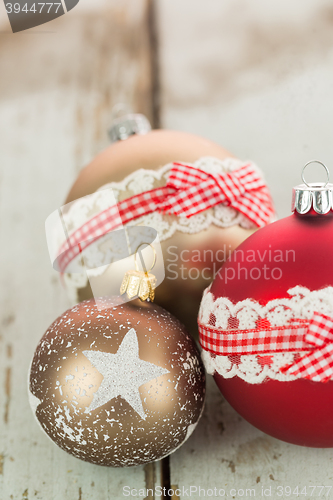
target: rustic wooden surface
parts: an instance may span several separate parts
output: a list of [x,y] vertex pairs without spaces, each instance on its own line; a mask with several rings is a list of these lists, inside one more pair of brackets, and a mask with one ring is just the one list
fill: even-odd
[[[332,147],[333,109],[332,91],[333,79],[332,65],[333,57],[333,8],[331,0],[294,0],[290,2],[277,2],[238,0],[207,0],[204,7],[200,0],[178,0],[177,5],[167,0],[159,0],[159,17],[161,80],[161,118],[163,126],[200,134],[214,140],[242,159],[252,159],[262,168],[271,189],[279,217],[290,215],[290,195],[292,187],[301,182],[300,170],[307,161],[318,158],[330,165],[333,179],[333,151]],[[318,173],[325,179],[319,168]],[[314,176],[310,181],[319,180]]]
[[148,4],[146,0],[99,1],[98,11],[82,0],[83,5],[55,21],[25,33],[11,34],[4,21],[0,39],[0,236],[2,246],[0,257],[1,288],[0,345],[0,500],[103,500],[121,497],[124,484],[138,489],[160,484],[160,463],[131,469],[110,469],[91,465],[77,460],[56,447],[40,430],[29,407],[27,395],[27,380],[29,364],[38,341],[51,322],[69,306],[65,291],[60,285],[57,273],[52,270],[48,256],[43,225],[47,216],[62,204],[66,194],[79,169],[109,142],[106,133],[113,105],[124,101],[151,117],[153,113],[151,101],[152,87],[148,21]]
[[[191,498],[199,498],[199,486],[209,496],[209,489],[223,490],[228,498],[253,497],[265,498],[263,490],[272,498],[300,498],[307,500],[315,498],[325,499],[333,497],[333,449],[317,449],[305,448],[284,443],[265,434],[252,426],[236,413],[223,398],[210,375],[207,386],[207,401],[202,419],[193,435],[178,452],[170,456],[170,471],[173,490],[180,489],[182,494],[173,496],[172,500],[186,499],[191,487],[194,493]],[[300,492],[306,485],[308,494],[279,495],[281,488],[290,487],[292,492]],[[321,490],[316,486],[332,486],[331,494],[327,497],[328,488]]]
[[[332,62],[333,54],[332,3],[326,0],[312,1],[276,2],[237,0],[208,0],[203,8],[201,0],[178,0],[177,5],[167,0],[160,0],[159,5],[159,17],[161,80],[161,122],[163,126],[190,131],[213,139],[241,158],[255,160],[264,171],[272,190],[279,215],[290,215],[291,187],[300,183],[300,169],[306,161],[316,157],[326,162],[333,173],[333,157],[331,133],[333,125],[333,108],[332,91],[333,81]],[[204,488],[224,488],[229,495],[231,489],[255,489],[257,497],[261,497],[262,487],[266,490],[272,486],[272,498],[279,498],[276,486],[300,487],[322,485],[333,486],[333,450],[310,449],[286,444],[264,434],[246,422],[225,402],[209,375],[207,402],[203,418],[190,440],[175,454],[170,456],[171,484],[189,491],[190,485]],[[327,489],[321,493],[318,487],[310,497],[311,489],[299,499],[327,498]],[[192,498],[200,498],[197,492]],[[185,493],[178,498],[187,498]],[[298,498],[292,493],[289,498]]]
[[[26,33],[11,34],[1,5],[0,10],[0,228],[0,270],[2,281],[0,302],[0,500],[103,500],[124,498],[122,488],[126,485],[137,489],[157,486],[168,479],[167,462],[161,478],[161,463],[129,469],[108,469],[81,462],[54,446],[40,430],[33,417],[27,398],[27,372],[35,346],[48,325],[68,307],[68,301],[48,258],[44,233],[44,221],[53,210],[62,204],[68,189],[80,168],[107,144],[106,130],[113,104],[125,100],[158,123],[158,81],[151,71],[157,63],[149,43],[153,35],[148,27],[150,0],[93,0],[81,0],[80,5],[64,17]],[[282,215],[288,213],[290,187],[298,181],[298,161],[319,155],[324,160],[333,159],[331,144],[332,107],[331,91],[333,80],[329,63],[333,59],[330,1],[298,0],[281,7],[261,0],[252,4],[243,0],[207,0],[204,9],[200,0],[158,0],[159,65],[161,70],[162,126],[192,131],[214,139],[240,156],[253,158],[265,170]],[[257,498],[272,487],[271,498],[277,498],[277,487],[333,485],[333,451],[295,447],[268,437],[240,418],[224,400],[209,376],[206,410],[198,427],[187,443],[170,457],[171,486],[186,489],[171,500],[188,498],[189,487],[224,489],[230,498],[240,498],[241,492],[232,495],[231,489],[255,490]],[[312,496],[300,495],[302,499],[327,498],[317,490]],[[192,489],[192,499],[205,497]]]

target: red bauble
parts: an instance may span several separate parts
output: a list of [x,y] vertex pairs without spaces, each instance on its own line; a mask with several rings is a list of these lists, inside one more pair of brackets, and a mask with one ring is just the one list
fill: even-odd
[[[326,214],[316,213],[311,204],[320,212],[315,203],[316,193],[310,195],[310,206],[301,208],[300,199],[298,208],[305,213],[295,213],[258,231],[242,243],[220,270],[202,303],[199,321],[208,322],[220,331],[247,331],[257,327],[266,330],[266,335],[270,334],[265,322],[271,327],[269,320],[273,318],[278,329],[293,317],[309,319],[313,311],[320,309],[332,318],[333,272],[332,259],[333,237],[333,217],[332,206]],[[333,379],[325,383],[303,378],[285,379],[277,366],[273,367],[271,353],[248,356],[217,356],[206,350],[204,356],[208,370],[213,373],[215,380],[223,395],[239,414],[259,429],[272,436],[290,443],[314,447],[333,447]],[[275,356],[276,362],[284,365],[278,352]],[[207,310],[214,302],[216,315]],[[327,192],[333,187],[329,185],[318,189]],[[298,187],[308,192],[309,188],[303,185]],[[227,307],[229,316],[224,315]],[[227,317],[229,323],[223,324]],[[293,357],[291,352],[286,356]]]

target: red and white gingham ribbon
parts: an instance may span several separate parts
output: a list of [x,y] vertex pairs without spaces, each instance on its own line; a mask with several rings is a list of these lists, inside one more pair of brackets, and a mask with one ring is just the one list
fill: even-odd
[[333,378],[333,322],[331,318],[325,315],[318,313],[314,313],[305,336],[305,341],[309,343],[312,347],[312,351],[297,360],[294,364],[282,368],[281,372],[316,381],[326,382]]
[[102,236],[126,223],[140,217],[156,211],[172,215],[190,217],[215,206],[221,204],[234,208],[243,214],[260,227],[271,221],[274,211],[270,194],[266,185],[251,163],[246,164],[231,172],[220,174],[212,174],[182,163],[173,163],[165,186],[141,193],[125,200],[101,212],[89,220],[82,226],[71,234],[67,241],[63,244],[59,251],[58,263],[60,271],[65,272],[67,266],[79,253]]
[[271,354],[281,352],[292,352],[311,351],[298,358],[293,364],[281,368],[281,372],[315,381],[326,382],[333,378],[333,320],[329,317],[316,312],[310,321],[298,320],[294,323],[286,326],[252,330],[222,330],[199,323],[200,344],[206,350],[218,355]]

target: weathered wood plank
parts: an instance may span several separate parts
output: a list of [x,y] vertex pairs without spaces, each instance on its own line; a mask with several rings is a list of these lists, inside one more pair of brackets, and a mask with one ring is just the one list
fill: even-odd
[[[199,486],[206,492],[210,489],[225,490],[225,496],[238,499],[242,496],[263,497],[262,489],[271,491],[271,498],[280,498],[278,486],[289,487],[294,491],[298,485],[299,491],[306,486],[308,493],[300,498],[311,499],[311,487],[323,485],[333,487],[333,453],[331,449],[317,449],[305,448],[284,443],[269,436],[256,429],[239,416],[222,397],[211,376],[209,376],[206,406],[201,422],[187,443],[176,453],[170,456],[171,478],[172,489],[181,488],[181,495],[174,498],[185,499],[192,485],[192,498],[199,498]],[[313,491],[312,498],[327,498],[328,488],[321,492],[318,488]],[[249,490],[247,495],[238,490]],[[296,494],[289,498],[297,498]],[[222,492],[217,497],[224,496]],[[286,498],[288,494],[281,497]]]
[[62,204],[79,168],[108,143],[106,132],[113,105],[120,101],[128,102],[136,109],[152,117],[149,36],[147,26],[148,0],[100,0],[95,7],[83,0],[73,11],[43,27],[15,35],[2,31],[0,39],[0,236],[2,246],[0,257],[1,282],[0,298],[0,499],[77,500],[123,498],[122,489],[125,484],[137,489],[159,484],[159,464],[128,469],[109,469],[84,463],[66,454],[49,441],[35,422],[27,399],[27,378],[29,363],[38,340],[52,321],[69,306],[65,290],[61,287],[57,273],[51,269],[44,234],[44,221],[51,212]]
[[[331,64],[333,56],[332,5],[328,0],[286,3],[248,2],[244,0],[210,0],[204,5],[198,0],[181,0],[175,4],[166,0],[159,2],[160,61],[162,78],[161,83],[161,120],[163,126],[197,133],[216,141],[237,156],[254,160],[264,171],[272,190],[279,215],[284,216],[290,214],[291,186],[300,183],[300,169],[307,160],[318,157],[332,166],[333,156],[329,131],[333,128],[333,102],[331,98],[333,79]],[[192,437],[178,452],[170,457],[171,483],[180,487],[224,488],[231,498],[230,489],[255,489],[257,498],[263,489],[276,488],[271,498],[278,498],[276,491],[277,486],[333,485],[333,451],[304,448],[285,444],[265,435],[240,418],[223,399],[209,375],[207,403],[204,415]],[[325,498],[326,490],[320,496],[318,488],[311,497]],[[311,498],[309,491],[300,498]],[[200,498],[198,492],[192,494],[192,498]],[[180,494],[181,500],[188,498],[185,494]]]
[[314,158],[320,159],[333,167],[333,156],[330,131],[333,125],[333,103],[330,95],[333,82],[332,64],[333,56],[332,3],[328,0],[308,1],[296,0],[290,4],[280,2],[272,4],[261,0],[250,2],[246,0],[227,1],[209,0],[204,8],[199,0],[180,0],[176,6],[166,0],[161,0],[158,5],[159,14],[161,85],[161,120],[164,127],[184,130],[202,135],[214,140],[242,159],[252,159],[263,169],[272,192],[279,217],[290,215],[291,187],[301,182],[300,170],[305,163]]

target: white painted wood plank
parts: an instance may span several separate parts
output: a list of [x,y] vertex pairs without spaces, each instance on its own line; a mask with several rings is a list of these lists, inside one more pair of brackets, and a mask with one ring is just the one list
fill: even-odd
[[[279,487],[291,487],[293,492],[298,485],[299,491],[307,486],[307,494],[299,497],[307,500],[314,498],[327,499],[328,489],[323,490],[321,495],[319,488],[313,490],[309,488],[322,485],[332,487],[331,496],[333,489],[333,449],[314,449],[291,445],[270,437],[252,426],[239,416],[223,398],[211,376],[209,375],[205,410],[201,421],[191,437],[177,453],[170,456],[172,489],[180,488],[180,496],[174,495],[173,500],[186,498],[192,488],[192,498],[199,499],[199,487],[206,491],[206,497],[211,495],[208,490],[225,490],[225,497],[234,498],[247,497],[240,490],[249,490],[247,496],[264,498],[262,489],[271,491],[271,498],[281,498]],[[216,497],[223,497],[223,491],[221,491]],[[290,498],[297,498],[297,495],[290,494]],[[201,498],[205,496],[202,490]],[[281,497],[286,499],[288,494]]]
[[[305,162],[315,157],[327,162],[333,173],[333,156],[331,134],[333,128],[332,71],[333,51],[332,6],[328,0],[297,0],[293,2],[276,2],[236,0],[207,0],[204,5],[198,0],[180,0],[176,3],[162,0],[158,3],[160,39],[161,95],[161,120],[164,127],[194,132],[214,140],[241,158],[254,160],[264,171],[272,191],[279,216],[290,215],[291,187],[300,182],[300,170]],[[232,498],[231,489],[255,489],[257,497],[261,495],[261,488],[273,487],[272,498],[278,498],[276,487],[322,485],[333,486],[333,449],[322,450],[299,447],[280,442],[260,432],[245,421],[223,400],[211,376],[209,376],[207,402],[204,415],[192,437],[170,460],[172,484],[179,487],[201,486],[206,492],[210,488],[224,488]],[[311,497],[309,492],[299,498],[325,498],[325,490],[320,497],[318,488]],[[201,498],[198,493],[193,492],[192,498]],[[189,498],[184,491],[179,498]]]
[[237,0],[207,0],[204,5],[198,0],[179,0],[176,5],[166,0],[160,0],[159,7],[160,48],[162,96],[162,126],[197,133],[214,140],[242,159],[252,159],[263,169],[273,194],[279,217],[290,215],[291,187],[301,182],[300,170],[307,161],[317,157],[331,167],[333,179],[333,152],[331,144],[331,132],[333,128],[332,72],[333,52],[332,3],[328,0],[296,0],[292,2],[276,2]]
[[150,98],[149,49],[146,22],[147,4],[145,0],[108,1],[99,2],[100,11],[81,8],[81,4],[70,13],[47,25],[51,33],[37,34],[37,28],[29,34],[2,33],[0,39],[0,269],[2,283],[0,296],[0,499],[73,500],[98,500],[123,497],[122,488],[126,485],[136,488],[145,487],[152,469],[159,485],[159,465],[126,469],[109,469],[82,462],[58,449],[40,430],[28,405],[27,390],[27,377],[30,360],[38,341],[51,322],[69,306],[65,290],[61,287],[57,273],[52,270],[48,256],[44,232],[44,222],[47,216],[62,204],[79,168],[107,143],[106,128],[109,122],[112,106],[122,99],[149,115],[151,111]]

